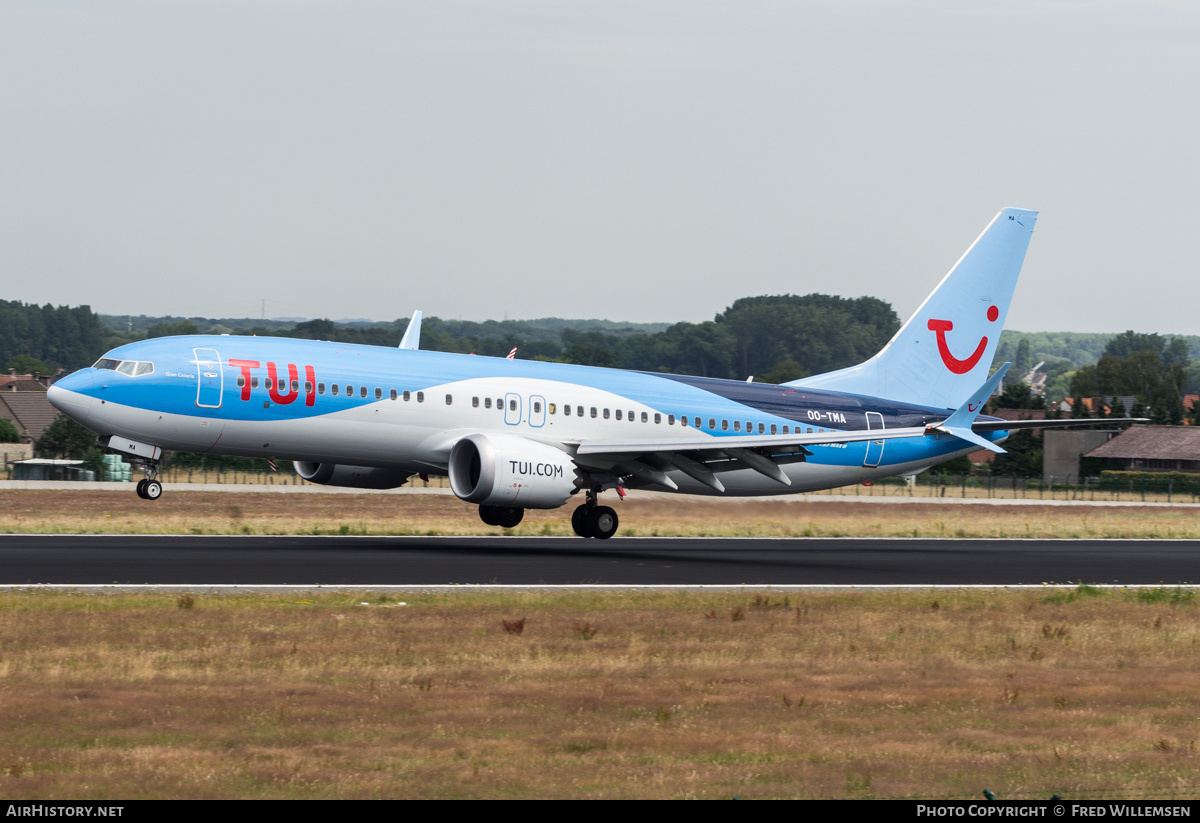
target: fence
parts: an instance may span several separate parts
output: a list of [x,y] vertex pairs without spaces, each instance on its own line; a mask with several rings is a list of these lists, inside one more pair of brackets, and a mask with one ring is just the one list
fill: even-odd
[[901,478],[888,478],[869,485],[854,485],[809,493],[831,496],[990,499],[1014,499],[1059,501],[1190,503],[1200,503],[1200,477],[1183,480],[1173,476],[1096,477],[1070,478],[1073,482],[1060,482],[1037,477],[952,475],[917,476],[920,482],[908,482]]
[[[179,467],[160,469],[159,480],[164,483],[236,485],[311,485],[290,471],[275,473],[268,471],[257,472],[231,469],[206,469]],[[448,477],[432,477],[427,481],[423,481],[414,475],[404,487],[409,488],[449,488]],[[134,469],[131,474],[131,481],[136,482],[145,476],[140,470]],[[4,479],[15,479],[11,465],[6,473],[0,475]]]
[[[1068,478],[1069,482],[1032,477],[923,474],[910,483],[903,478],[886,478],[869,485],[859,484],[807,493],[818,496],[828,496],[987,499],[1012,499],[1064,501],[1185,503],[1200,503],[1200,476],[1160,475],[1111,473],[1115,476]],[[160,479],[165,483],[237,485],[311,485],[291,472],[272,473],[235,470],[186,468],[180,467],[161,470]],[[435,476],[424,482],[414,475],[405,488],[449,488],[448,478]],[[134,471],[132,480],[141,479],[142,473]],[[14,479],[10,465],[6,479]]]

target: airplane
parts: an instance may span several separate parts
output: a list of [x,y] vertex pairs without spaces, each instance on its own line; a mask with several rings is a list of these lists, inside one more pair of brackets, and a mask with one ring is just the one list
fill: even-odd
[[414,476],[447,475],[454,495],[479,507],[479,516],[488,526],[516,527],[527,509],[554,509],[582,493],[571,523],[579,536],[606,539],[618,532],[618,514],[598,500],[605,491],[635,489],[723,496],[795,494],[914,473],[981,448],[997,451],[1013,429],[1076,424],[1080,421],[1005,421],[978,414],[1011,364],[989,371],[1038,212],[1008,207],[998,214],[884,348],[863,364],[778,385],[419,350],[421,313],[416,312],[398,349],[312,340],[220,335],[173,336],[130,343],[109,351],[94,364],[54,383],[48,399],[60,411],[98,433],[97,444],[132,455],[146,470],[136,492],[149,501],[162,496],[159,468],[164,450],[291,459],[300,478],[315,484],[366,489],[397,489]]

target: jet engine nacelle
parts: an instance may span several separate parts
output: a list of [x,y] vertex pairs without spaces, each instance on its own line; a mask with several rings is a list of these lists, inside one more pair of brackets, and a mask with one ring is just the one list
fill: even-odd
[[577,488],[574,462],[569,455],[554,447],[512,436],[476,433],[461,438],[452,448],[449,461],[449,478],[454,494],[465,501],[485,505],[530,508],[556,508],[562,505]]
[[325,463],[317,463],[294,461],[293,465],[298,475],[306,481],[322,485],[380,490],[396,488],[406,483],[410,473],[384,468]]

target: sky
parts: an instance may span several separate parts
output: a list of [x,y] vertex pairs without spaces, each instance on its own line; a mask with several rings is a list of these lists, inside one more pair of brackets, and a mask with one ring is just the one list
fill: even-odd
[[913,311],[1000,209],[1016,205],[1041,212],[1006,326],[1023,331],[1200,333],[1195,302],[1200,191],[1200,3],[910,0],[903,2],[502,2],[285,2],[281,0],[110,2],[0,1],[0,299],[91,307],[108,314],[250,317],[265,316],[395,319],[413,312],[473,320],[553,316],[650,322],[707,321],[741,296],[810,292],[886,299],[903,318]]

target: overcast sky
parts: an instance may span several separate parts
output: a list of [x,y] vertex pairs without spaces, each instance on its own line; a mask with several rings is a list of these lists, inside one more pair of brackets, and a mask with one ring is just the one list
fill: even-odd
[[642,321],[706,320],[741,296],[783,293],[880,296],[907,317],[1002,206],[1042,211],[1007,325],[1019,330],[1198,332],[1196,234],[1200,219],[1200,4],[1183,2],[735,2],[218,2],[0,2],[0,299],[90,306],[103,313],[235,316],[280,316],[393,319],[419,308],[432,315],[472,319],[556,316]]

